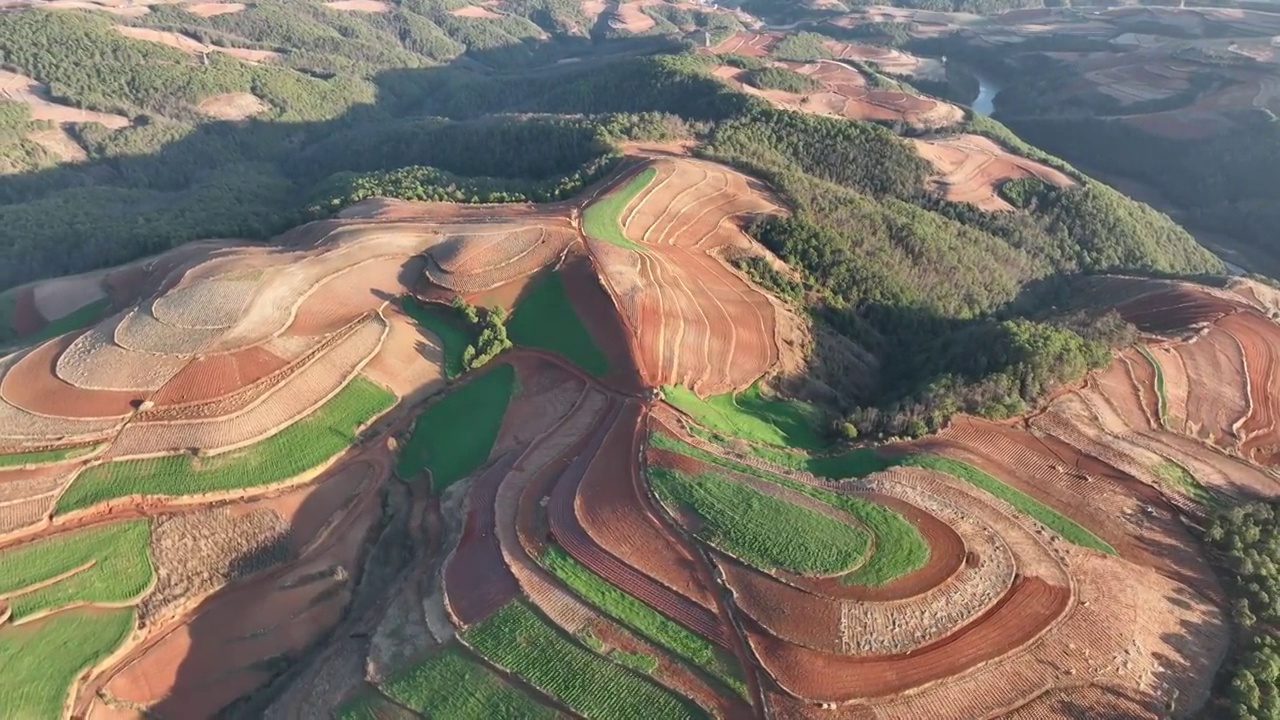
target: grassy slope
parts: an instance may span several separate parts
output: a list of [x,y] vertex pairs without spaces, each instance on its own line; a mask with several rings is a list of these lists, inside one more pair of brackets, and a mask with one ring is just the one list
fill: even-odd
[[463,636],[476,650],[500,667],[506,668],[584,717],[596,720],[623,718],[643,718],[657,720],[707,717],[701,709],[642,675],[597,655],[555,627],[522,601],[514,601],[502,607],[491,617],[467,630]]
[[722,394],[703,399],[683,387],[667,386],[663,388],[664,398],[674,406],[693,417],[695,421],[707,428],[753,442],[815,451],[828,445],[817,431],[821,413],[813,406],[800,401],[766,398],[757,383],[743,392]]
[[649,467],[647,479],[667,506],[688,508],[703,519],[698,535],[711,544],[755,566],[765,569],[780,569],[802,574],[833,575],[849,571],[860,563],[870,545],[868,534],[856,525],[842,523],[812,510],[789,503],[743,484],[709,474],[692,477],[668,468]]
[[646,604],[619,589],[590,571],[557,546],[550,546],[542,558],[543,564],[567,586],[610,617],[694,667],[707,671],[745,697],[746,689],[735,659],[719,650],[711,642],[664,616]]
[[1220,500],[1207,488],[1198,481],[1191,472],[1177,462],[1166,460],[1154,466],[1153,472],[1172,487],[1205,506],[1211,508],[1221,504]]
[[18,547],[0,554],[0,595],[8,595],[85,566],[90,566],[56,582],[7,600],[15,621],[36,613],[59,608],[78,602],[119,603],[138,598],[149,586],[154,575],[149,554],[150,526],[147,520],[132,520],[61,534]]
[[56,513],[65,513],[111,499],[136,494],[163,495],[182,495],[260,486],[285,480],[313,468],[346,449],[354,442],[356,428],[395,403],[395,395],[364,377],[357,377],[315,412],[266,439],[242,449],[207,458],[197,458],[187,455],[114,462],[90,467],[78,476],[57,503]]
[[1142,344],[1137,344],[1136,346],[1141,354],[1145,357],[1152,367],[1155,375],[1155,388],[1158,396],[1159,416],[1160,423],[1163,427],[1167,427],[1168,423],[1167,412],[1168,405],[1162,368],[1158,361],[1150,351]]
[[107,297],[81,307],[63,317],[47,323],[44,327],[28,335],[20,336],[11,328],[14,298],[12,292],[0,296],[0,346],[19,342],[24,346],[37,344],[66,333],[85,327],[98,320],[111,308],[111,302]]
[[438,337],[442,345],[446,377],[452,379],[461,375],[465,370],[463,363],[463,356],[466,346],[475,342],[474,334],[455,317],[453,310],[422,302],[412,297],[402,297],[400,303],[403,310],[416,322]]
[[735,443],[733,439],[725,435],[707,430],[692,424],[689,429],[693,435],[726,448],[746,453],[783,467],[808,472],[821,477],[832,479],[859,478],[891,467],[895,462],[883,456],[874,448],[857,448],[843,453],[831,455],[812,455],[807,453],[743,443]]
[[[474,718],[491,717],[552,720],[557,714],[522,691],[504,682],[499,676],[470,657],[457,645],[451,645],[385,682],[381,690],[405,707],[440,718]],[[353,712],[359,708],[351,707],[340,716],[361,717]]]
[[543,277],[520,303],[507,325],[510,338],[516,344],[545,349],[560,354],[584,370],[598,377],[606,374],[609,370],[607,358],[597,345],[569,300],[560,275],[552,272]]
[[483,464],[493,447],[514,388],[514,367],[504,363],[463,384],[426,408],[416,420],[411,436],[403,448],[396,466],[396,473],[403,478],[411,478],[426,470],[430,470],[433,488],[439,493]]
[[1021,512],[1037,520],[1074,544],[1107,553],[1116,554],[1115,549],[1090,531],[1057,511],[986,473],[965,463],[949,458],[933,455],[916,455],[905,459],[903,464],[938,470],[974,485],[1008,503]]
[[100,445],[81,446],[51,450],[4,455],[0,455],[0,468],[13,467],[28,465],[50,464],[83,456],[93,452],[98,449]]
[[850,584],[869,585],[881,585],[922,567],[929,558],[929,548],[917,529],[897,512],[858,497],[817,488],[697,449],[675,438],[659,433],[650,436],[650,442],[655,446],[684,454],[709,463],[776,483],[828,504],[857,518],[876,538],[876,549],[864,564],[854,571],[842,577],[842,581]]
[[109,610],[73,609],[21,626],[5,625],[0,627],[0,718],[61,718],[71,684],[82,670],[109,655],[134,628],[135,617],[133,609],[122,608]]
[[586,235],[633,251],[643,251],[640,246],[626,238],[619,222],[619,216],[628,203],[656,177],[657,171],[651,167],[642,171],[624,186],[588,206],[583,213],[583,228]]

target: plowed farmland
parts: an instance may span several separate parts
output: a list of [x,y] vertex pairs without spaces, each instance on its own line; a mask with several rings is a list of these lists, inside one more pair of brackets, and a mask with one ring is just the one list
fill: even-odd
[[[780,394],[790,308],[735,269],[732,259],[753,255],[777,262],[742,229],[755,216],[786,212],[760,182],[710,161],[637,155],[581,200],[545,206],[470,206],[372,201],[289,233],[275,248],[210,242],[173,257],[17,295],[33,325],[109,292],[111,315],[0,357],[0,664],[0,715],[109,717],[144,711],[160,716],[365,717],[825,717],[882,718],[1067,717],[1066,698],[1087,718],[1119,707],[1155,719],[1175,694],[1179,713],[1200,710],[1231,634],[1221,592],[1187,526],[1227,499],[1278,493],[1280,390],[1273,365],[1280,338],[1265,292],[1243,285],[1214,289],[1177,281],[1095,278],[1090,289],[1140,328],[1137,344],[1027,416],[996,423],[958,415],[937,435],[878,448],[831,445],[824,406]],[[457,299],[503,303],[494,325],[474,329]],[[511,342],[480,368],[464,361],[504,334]]]

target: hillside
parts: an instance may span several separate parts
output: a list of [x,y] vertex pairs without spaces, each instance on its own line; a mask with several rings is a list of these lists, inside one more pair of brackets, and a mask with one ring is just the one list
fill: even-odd
[[913,54],[807,32],[761,31],[745,11],[666,3],[370,2],[136,5],[58,2],[0,12],[0,55],[14,91],[0,229],[0,635],[0,717],[823,717],[1188,717],[1198,712],[1264,712],[1275,688],[1245,692],[1272,652],[1263,568],[1232,544],[1231,569],[1203,543],[1227,543],[1231,512],[1265,524],[1279,487],[1271,349],[1280,347],[1280,296],[1266,284],[1237,277],[1173,220],[889,70],[938,71]]

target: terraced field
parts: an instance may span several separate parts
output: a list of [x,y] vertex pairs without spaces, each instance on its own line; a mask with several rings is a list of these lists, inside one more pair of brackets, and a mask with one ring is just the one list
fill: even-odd
[[[1031,415],[998,424],[958,415],[937,435],[878,448],[833,443],[824,431],[837,409],[793,400],[773,390],[807,344],[791,335],[789,309],[727,263],[727,257],[765,253],[741,228],[755,214],[784,212],[759,182],[714,163],[669,155],[641,157],[580,201],[542,206],[367,205],[295,230],[275,249],[222,242],[137,266],[136,294],[99,321],[0,358],[0,664],[0,717],[110,717],[142,708],[159,716],[369,717],[802,718],[1064,717],[1063,697],[1092,711],[1111,707],[1097,689],[1120,695],[1136,717],[1157,717],[1176,693],[1178,708],[1200,709],[1231,633],[1208,562],[1186,529],[1217,503],[1280,492],[1274,359],[1280,336],[1261,291],[1242,280],[1218,289],[1175,281],[1097,278],[1095,290],[1142,330],[1141,343]],[[508,326],[515,346],[481,369],[465,371],[460,348],[477,341],[431,302],[458,296],[515,307]],[[14,297],[8,313],[70,316],[101,288],[97,278]]]

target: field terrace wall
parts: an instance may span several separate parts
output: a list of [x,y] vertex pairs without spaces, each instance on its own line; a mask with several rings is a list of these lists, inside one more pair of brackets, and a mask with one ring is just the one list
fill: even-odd
[[655,160],[656,177],[623,208],[619,221],[627,239],[641,248],[637,251],[592,238],[588,244],[597,266],[633,339],[643,377],[652,385],[683,384],[702,396],[743,389],[778,363],[778,313],[785,312],[779,303],[728,267],[724,259],[730,253],[763,253],[738,227],[739,218],[779,210],[757,182],[724,167],[704,161]]

